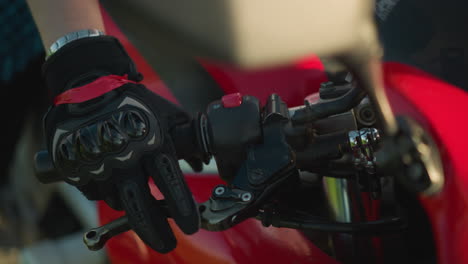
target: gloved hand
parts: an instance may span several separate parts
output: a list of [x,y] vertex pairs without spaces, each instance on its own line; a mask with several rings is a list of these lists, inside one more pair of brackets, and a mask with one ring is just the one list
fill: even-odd
[[[114,209],[125,210],[131,226],[143,241],[158,252],[165,253],[175,248],[176,240],[166,219],[168,214],[172,217],[183,232],[187,234],[195,233],[199,228],[200,222],[197,207],[185,182],[177,161],[177,154],[169,131],[177,125],[189,122],[191,117],[174,105],[153,93],[137,82],[142,79],[133,63],[117,39],[109,36],[100,36],[75,40],[61,48],[46,61],[43,68],[43,74],[54,101],[44,119],[44,124],[47,147],[56,169],[66,178],[66,182],[79,188],[91,200],[104,200]],[[166,199],[167,210],[162,201],[157,201],[151,194],[147,183],[150,175]]]

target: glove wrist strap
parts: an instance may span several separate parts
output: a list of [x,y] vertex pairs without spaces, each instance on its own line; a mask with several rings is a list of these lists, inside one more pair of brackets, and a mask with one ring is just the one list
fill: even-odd
[[75,103],[81,103],[93,99],[113,90],[122,86],[128,83],[137,83],[127,79],[127,76],[109,75],[107,76],[103,76],[88,84],[78,87],[67,90],[55,97],[54,101],[54,105],[66,104]]

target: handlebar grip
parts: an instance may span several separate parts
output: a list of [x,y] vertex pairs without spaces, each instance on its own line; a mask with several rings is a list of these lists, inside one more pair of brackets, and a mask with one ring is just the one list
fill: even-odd
[[[188,159],[189,162],[192,156],[200,156],[204,162],[210,159],[205,157],[207,155],[204,151],[200,149],[198,141],[197,129],[194,122],[179,126],[176,127],[173,132],[173,139],[177,154],[179,159]],[[34,169],[37,179],[42,183],[51,183],[63,181],[64,179],[57,171],[47,150],[41,150],[34,155]]]
[[63,179],[61,175],[56,171],[52,161],[50,158],[48,151],[44,150],[37,152],[34,157],[34,168],[37,179],[42,183],[46,183],[44,184],[56,182],[63,181]]
[[[185,159],[189,164],[194,165],[198,159],[202,161],[207,164],[211,158],[211,156],[208,152],[208,146],[206,145],[209,137],[206,119],[205,115],[201,113],[197,113],[199,114],[189,123],[184,124],[176,126],[171,132],[171,134],[176,151],[178,159]],[[202,164],[197,165],[200,170],[202,169]]]

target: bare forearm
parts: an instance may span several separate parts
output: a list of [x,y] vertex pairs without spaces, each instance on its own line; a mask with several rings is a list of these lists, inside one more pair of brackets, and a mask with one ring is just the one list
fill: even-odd
[[54,41],[68,33],[84,29],[96,29],[104,31],[104,27],[100,11],[98,0],[27,0],[28,3],[41,35],[44,47],[48,48]]

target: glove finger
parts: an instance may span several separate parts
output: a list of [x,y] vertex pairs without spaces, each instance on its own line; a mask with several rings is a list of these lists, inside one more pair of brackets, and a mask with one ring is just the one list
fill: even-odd
[[121,202],[121,200],[118,194],[118,192],[113,185],[113,192],[108,195],[104,198],[104,200],[108,206],[115,210],[120,211],[124,210],[123,209]]
[[168,223],[166,214],[151,194],[148,184],[142,170],[138,168],[133,170],[117,170],[113,176],[118,176],[120,180],[117,184],[122,206],[126,213],[131,227],[145,243],[155,250],[161,253],[166,253],[172,250],[176,247],[176,240]]
[[188,234],[192,234],[199,230],[200,224],[200,219],[197,207],[190,191],[184,179],[177,161],[172,155],[166,154],[168,152],[163,152],[155,155],[151,160],[147,162],[147,173],[153,176],[154,181],[164,196],[170,213],[172,217],[184,233]]

